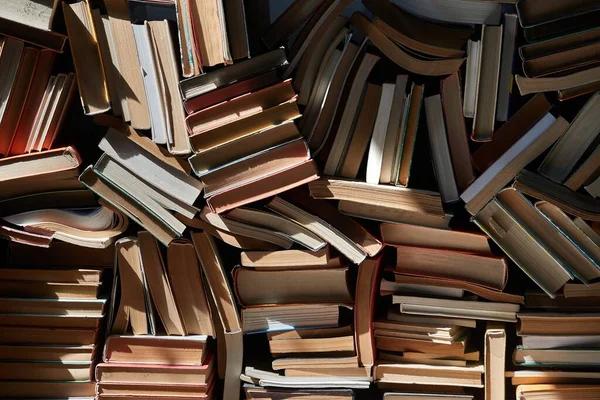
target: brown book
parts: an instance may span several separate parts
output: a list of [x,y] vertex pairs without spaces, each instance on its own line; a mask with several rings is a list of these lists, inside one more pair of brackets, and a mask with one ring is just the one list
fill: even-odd
[[104,311],[106,299],[90,299],[86,300],[76,299],[45,299],[13,298],[2,298],[0,301],[0,313],[6,314],[11,313],[37,315],[69,316],[76,315],[102,315]]
[[326,247],[318,251],[302,250],[259,251],[246,251],[241,253],[241,265],[247,267],[261,268],[265,269],[270,268],[283,268],[296,267],[303,268],[331,266],[331,264],[335,259],[330,256],[330,248]]
[[112,335],[107,338],[104,350],[103,361],[113,363],[127,363],[131,362],[149,364],[182,365],[203,365],[208,352],[206,346],[206,337],[202,336],[142,336],[120,335]]
[[398,164],[398,169],[396,177],[396,184],[404,187],[408,186],[409,179],[416,139],[417,132],[425,88],[424,85],[413,85],[410,97],[410,106],[402,151],[398,153],[399,160],[395,163]]
[[504,258],[477,255],[443,249],[434,249],[418,247],[396,246],[397,258],[395,271],[403,274],[460,280],[466,281],[492,289],[501,290],[505,287],[508,279],[508,266]]
[[147,285],[141,262],[139,244],[138,240],[134,238],[124,238],[115,243],[116,251],[116,266],[119,278],[120,296],[118,306],[115,310],[115,315],[113,321],[108,321],[112,325],[110,330],[111,334],[125,334],[130,326],[134,335],[145,335],[149,333],[146,297]]
[[492,255],[487,236],[483,234],[448,230],[449,229],[438,229],[422,226],[408,224],[386,223],[380,224],[380,232],[382,241],[387,245],[395,245],[423,247],[437,249],[443,249],[483,255]]
[[53,31],[35,28],[6,18],[0,17],[0,34],[10,37],[14,37],[37,46],[54,51],[55,52],[62,53],[67,39],[67,36],[61,34]]
[[45,328],[47,327],[16,327],[4,326],[0,331],[0,344],[28,345],[66,345],[71,346],[84,345],[84,346],[96,344],[98,329]]
[[482,47],[481,60],[476,99],[476,106],[473,124],[473,129],[471,137],[473,141],[488,141],[492,139],[494,129],[498,87],[497,83],[499,79],[501,58],[503,27],[486,25],[483,30],[481,43]]
[[27,281],[56,282],[54,283],[96,283],[100,281],[100,277],[102,270],[71,268],[44,269],[26,268],[2,268],[0,271],[0,280]]
[[155,384],[142,384],[137,382],[115,383],[98,382],[96,386],[97,395],[103,398],[110,396],[141,396],[154,398],[156,396],[172,396],[177,399],[182,398],[187,399],[190,397],[193,399],[207,399],[211,389],[211,385],[197,383],[184,385],[168,383]]
[[219,213],[275,195],[312,181],[318,178],[318,171],[314,161],[310,160],[303,163],[265,178],[260,179],[256,181],[225,192],[214,195],[207,200],[207,204],[214,212]]
[[473,163],[479,171],[483,171],[507,150],[537,122],[551,109],[552,105],[547,99],[544,94],[540,93],[533,97],[511,117],[509,121],[501,126],[495,133],[491,141],[483,144],[473,153],[472,158]]
[[201,177],[213,170],[222,167],[259,152],[285,143],[301,137],[294,121],[285,121],[287,122],[272,126],[244,137],[196,154],[189,158],[189,162],[194,172],[197,176]]
[[194,384],[204,384],[208,382],[214,370],[214,354],[210,354],[205,359],[203,365],[171,365],[151,364],[147,365],[136,363],[129,364],[125,363],[101,363],[96,366],[95,373],[96,380],[107,383],[121,383],[134,382],[150,384],[161,383],[168,383],[185,385]]
[[215,333],[212,319],[197,257],[192,243],[186,240],[177,240],[172,242],[167,249],[167,269],[170,282],[172,287],[176,302],[180,311],[182,319],[188,333],[193,334],[206,335],[214,337]]
[[204,184],[204,198],[246,185],[261,179],[267,179],[271,176],[292,168],[305,162],[310,160],[310,152],[306,143],[304,140],[295,140],[258,153],[254,156],[250,157],[231,165],[206,174],[200,177]]
[[556,183],[540,175],[524,170],[517,176],[513,187],[531,197],[551,203],[568,213],[586,220],[593,221],[600,221],[600,202],[597,200],[585,194],[574,192],[562,185]]
[[532,78],[558,74],[590,67],[600,63],[600,59],[598,55],[600,48],[600,43],[595,43],[560,52],[533,58],[523,62],[523,71],[526,77]]
[[119,71],[124,83],[126,89],[125,96],[130,116],[132,127],[138,129],[150,129],[150,119],[145,91],[142,78],[140,65],[135,42],[132,25],[130,21],[128,5],[120,0],[107,0],[105,3],[118,55],[119,63]]
[[293,98],[295,94],[291,84],[291,80],[287,80],[254,92],[245,94],[225,102],[189,115],[186,119],[189,133],[193,135],[205,132],[228,124],[243,118],[246,118],[262,111],[276,106]]
[[340,168],[340,176],[351,179],[355,179],[357,175],[365,153],[369,145],[374,126],[380,99],[382,87],[378,85],[367,83],[361,107],[349,145]]
[[309,187],[311,196],[316,199],[345,200],[403,210],[424,212],[435,215],[444,215],[440,195],[434,192],[396,187],[385,185],[373,185],[361,182],[327,178],[323,178],[309,184]]
[[390,337],[376,337],[375,341],[377,349],[386,351],[403,352],[425,352],[429,354],[434,354],[443,355],[449,357],[456,356],[460,356],[465,353],[466,343],[466,339],[457,341],[451,344],[441,343],[437,343],[431,340],[420,340],[400,338]]
[[36,381],[85,381],[90,379],[90,371],[93,376],[91,363],[74,363],[68,364],[48,362],[35,364],[26,362],[0,362],[0,372],[5,380],[23,380],[30,379]]
[[570,74],[554,77],[529,78],[517,75],[515,79],[521,95],[526,95],[531,93],[535,93],[551,91],[556,91],[570,89],[588,84],[591,84],[600,81],[600,66],[596,66],[582,71],[574,72]]
[[359,12],[355,12],[350,19],[350,24],[357,29],[363,34],[387,57],[392,61],[401,67],[409,71],[423,75],[433,76],[448,75],[457,71],[465,60],[465,58],[433,60],[422,60],[414,57],[405,52],[399,47],[374,25],[363,15]]
[[595,92],[600,90],[600,81],[595,81],[590,83],[561,90],[557,90],[557,97],[560,102],[571,99],[580,96]]
[[374,319],[379,273],[381,262],[381,257],[374,259],[368,259],[359,265],[355,299],[354,320],[354,324],[356,340],[356,349],[359,365],[370,368],[375,362],[376,349],[375,351],[373,320]]
[[88,190],[84,189],[78,190],[68,190],[54,191],[28,195],[16,197],[0,201],[0,216],[3,217],[21,213],[43,209],[67,208],[69,209],[98,207],[98,202],[94,194]]
[[600,40],[600,28],[593,28],[587,30],[581,31],[538,42],[525,45],[519,48],[519,53],[522,60],[526,61],[540,57],[562,52],[591,44]]
[[543,314],[541,313],[519,313],[518,335],[522,336],[527,335],[549,335],[556,336],[579,335],[596,335],[600,334],[600,314],[590,314],[592,313],[582,314],[552,313]]
[[110,101],[108,93],[108,88],[96,32],[92,19],[90,1],[84,0],[73,4],[63,3],[62,8],[68,33],[71,40],[69,41],[75,69],[81,100],[85,114],[91,115],[104,112],[110,109]]
[[324,0],[310,0],[308,1],[296,0],[271,24],[266,32],[263,36],[263,43],[270,49],[274,48],[287,38],[320,7]]
[[475,178],[471,159],[466,128],[462,110],[462,97],[460,81],[460,75],[456,73],[446,78],[441,80],[441,86],[440,90],[449,149],[451,157],[453,169],[458,189],[462,192]]
[[548,113],[538,122],[483,173],[474,182],[468,189],[461,194],[461,198],[466,204],[465,209],[474,216],[492,199],[494,195],[514,178],[523,168],[547,149],[568,129],[568,122],[560,116],[556,119]]
[[61,398],[80,397],[95,397],[95,383],[90,381],[27,381],[22,380],[20,381],[4,381],[0,382],[0,396],[10,398],[40,398],[46,396],[50,393]]
[[193,150],[197,152],[201,152],[244,137],[284,121],[297,118],[300,116],[298,108],[296,104],[295,97],[293,99],[244,118],[238,119],[230,123],[190,136],[190,144]]
[[315,377],[348,377],[371,378],[371,367],[346,367],[334,366],[326,368],[319,366],[315,367],[295,368],[287,368],[285,371],[285,377],[302,377],[306,378]]
[[31,84],[34,71],[39,58],[40,51],[32,47],[25,47],[22,52],[16,75],[13,82],[0,125],[0,154],[5,156],[10,154],[10,148],[16,134],[16,129],[22,114],[25,103]]
[[452,279],[414,276],[395,274],[395,280],[397,283],[428,286],[452,288],[465,290],[490,301],[498,302],[522,304],[524,300],[523,296],[506,293],[462,280],[456,280]]
[[279,304],[310,303],[317,304],[349,304],[353,303],[352,294],[347,283],[348,268],[317,269],[301,270],[281,270],[273,271],[257,270],[250,268],[238,267],[233,272],[235,292],[240,304],[244,305]]
[[186,335],[187,331],[174,298],[171,286],[167,277],[167,273],[157,240],[148,232],[138,232],[138,238],[139,252],[149,291],[158,314],[168,335]]
[[246,7],[243,0],[227,0],[223,3],[226,20],[227,32],[231,55],[232,59],[250,58],[250,53],[248,31],[246,20]]
[[48,249],[39,249],[11,243],[8,262],[12,266],[26,267],[34,265],[40,265],[58,267],[71,267],[82,268],[87,267],[94,268],[110,267],[114,266],[114,247],[110,246],[105,249],[98,249],[86,248],[63,242],[54,242]]
[[379,253],[383,248],[382,243],[372,234],[351,218],[341,214],[333,205],[325,201],[317,201],[316,197],[312,195],[312,189],[309,197],[308,191],[301,189],[286,193],[284,197],[288,198],[292,203],[320,218],[333,226],[355,243],[370,256],[373,257]]
[[74,362],[89,362],[93,361],[96,349],[96,346],[46,346],[0,345],[0,359],[10,361],[10,360],[45,361]]
[[42,49],[39,53],[36,65],[31,77],[31,82],[18,124],[15,129],[9,153],[11,155],[23,154],[26,150],[29,136],[34,124],[38,110],[42,102],[43,96],[51,75],[55,53],[47,49]]
[[404,224],[409,224],[442,229],[449,229],[450,215],[445,215],[428,214],[418,211],[412,211],[355,202],[351,201],[341,200],[338,204],[338,209],[343,214],[359,218],[384,222]]
[[598,133],[594,126],[600,123],[600,92],[591,97],[581,109],[568,128],[550,151],[538,168],[538,172],[542,175],[558,183],[564,182],[579,160],[593,143],[598,135]]
[[268,333],[270,353],[276,358],[280,358],[282,355],[299,354],[304,354],[318,356],[314,353],[328,353],[332,355],[341,356],[348,354],[354,355],[355,349],[354,336],[350,326],[338,328],[312,329],[287,332],[282,334],[277,332],[272,333]]
[[86,329],[97,329],[102,326],[103,314],[93,314],[72,316],[54,315],[46,315],[42,316],[27,314],[0,314],[0,323],[2,326],[51,328]]
[[221,103],[245,94],[254,92],[261,89],[275,84],[280,81],[278,67],[252,77],[231,83],[223,87],[195,97],[190,98],[184,102],[184,106],[188,114],[190,114]]
[[395,388],[399,384],[409,384],[413,388],[415,384],[422,385],[434,385],[432,388],[439,390],[440,386],[449,386],[470,387],[483,388],[482,382],[483,366],[477,365],[464,367],[442,366],[436,366],[413,364],[386,364],[378,363],[375,368],[373,374],[374,379],[383,384],[388,383],[393,383]]
[[78,173],[78,168],[81,162],[79,155],[73,147],[67,147],[48,151],[0,159],[0,181],[3,187],[0,198],[10,198],[22,195],[55,190],[78,189],[82,187],[76,180]]
[[86,283],[58,283],[46,282],[24,281],[9,281],[0,281],[0,289],[6,296],[15,297],[53,298],[66,299],[96,299],[101,284],[92,282]]
[[590,184],[594,179],[600,176],[600,145],[593,152],[571,175],[563,184],[570,189],[577,192],[582,186]]
[[203,67],[232,63],[227,36],[224,10],[222,9],[223,5],[216,2],[205,2],[201,3],[194,2],[189,3],[188,18],[190,18],[193,31],[193,36],[195,40],[196,54]]
[[388,35],[391,39],[414,50],[427,54],[439,57],[460,57],[465,53],[462,49],[473,32],[473,28],[469,26],[449,25],[438,24],[409,13],[385,0],[364,0],[363,3],[376,17],[374,24],[377,25],[379,20],[405,37],[400,41],[397,34]]
[[527,27],[577,16],[583,14],[600,9],[600,5],[593,0],[576,0],[567,4],[559,0],[550,0],[542,2],[520,2],[517,6],[517,10],[523,27]]

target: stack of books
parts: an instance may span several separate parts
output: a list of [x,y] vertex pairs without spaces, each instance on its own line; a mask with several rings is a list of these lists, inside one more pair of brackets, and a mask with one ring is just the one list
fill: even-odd
[[109,312],[109,335],[103,352],[102,363],[96,367],[95,376],[98,383],[96,391],[100,399],[126,395],[136,398],[174,394],[185,396],[192,395],[208,399],[213,398],[216,359],[208,338],[216,336],[211,313],[211,306],[205,293],[203,280],[194,246],[191,242],[182,240],[172,242],[166,250],[166,261],[162,256],[160,246],[156,239],[148,232],[139,232],[138,236],[120,239],[116,244],[116,259],[114,269],[114,281]]
[[[256,399],[506,400],[514,389],[518,399],[598,398],[600,283],[600,34],[598,1],[474,0],[294,0],[286,2],[255,0],[6,0],[0,12],[0,264],[0,398],[76,397],[121,400]],[[76,85],[81,104],[71,101]]]
[[51,248],[32,251],[30,247],[21,245],[11,246],[11,254],[6,267],[0,269],[0,284],[2,295],[0,299],[0,376],[0,396],[11,398],[41,398],[50,394],[57,397],[94,397],[94,364],[101,353],[108,291],[103,282],[110,282],[104,272],[106,267],[110,267],[113,251],[87,249],[83,252],[75,246],[55,243]]
[[90,248],[106,248],[127,229],[129,221],[127,217],[109,204],[99,201],[78,181],[81,159],[77,151],[71,147],[61,148],[0,159],[0,181],[2,185],[0,196],[0,216],[4,219],[0,225],[0,236],[10,240],[35,246],[48,247],[54,239]]

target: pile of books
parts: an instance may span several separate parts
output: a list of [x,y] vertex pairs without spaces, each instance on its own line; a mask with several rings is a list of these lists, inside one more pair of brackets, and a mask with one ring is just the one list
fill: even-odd
[[7,266],[0,270],[0,284],[2,295],[0,299],[0,376],[0,396],[10,398],[41,398],[50,394],[56,397],[93,397],[95,392],[94,367],[97,356],[102,350],[107,289],[103,284],[107,279],[103,272],[112,260],[113,251],[87,249],[83,251],[76,246],[56,243],[52,249],[34,250],[27,246],[19,245],[12,246]]
[[[506,400],[514,390],[518,399],[598,398],[600,389],[600,85],[600,5],[597,0],[560,1],[400,0],[212,0],[5,0],[0,10],[0,261],[0,397],[186,400],[191,399],[267,399]],[[81,106],[73,101],[76,83]]]
[[216,363],[208,337],[215,335],[210,305],[204,290],[204,285],[195,249],[191,242],[182,240],[172,242],[166,250],[166,261],[162,255],[157,240],[149,232],[139,232],[138,236],[120,239],[116,244],[116,259],[114,269],[114,281],[109,312],[108,336],[101,363],[96,368],[95,376],[98,383],[96,391],[100,398],[129,395],[140,396],[165,396],[171,394],[182,396],[193,394],[209,399],[213,397]]

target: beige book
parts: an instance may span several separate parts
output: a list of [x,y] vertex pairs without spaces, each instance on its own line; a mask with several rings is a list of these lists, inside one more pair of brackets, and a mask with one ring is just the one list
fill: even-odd
[[437,366],[414,364],[384,364],[380,363],[375,366],[373,378],[379,382],[387,382],[401,384],[440,385],[447,386],[457,386],[483,388],[482,377],[484,370],[482,365],[478,365],[465,367]]
[[133,29],[130,21],[129,14],[128,4],[121,0],[107,0],[105,3],[108,13],[114,39],[118,54],[119,62],[119,71],[124,82],[124,86],[128,89],[125,94],[130,115],[132,126],[137,129],[150,129],[150,120],[146,96],[141,73],[141,68],[137,54],[136,46],[133,34]]
[[503,324],[488,322],[485,333],[484,344],[484,358],[485,400],[505,400],[505,371],[506,349],[506,332]]
[[600,146],[597,146],[593,153],[579,166],[563,184],[570,189],[577,192],[582,186],[590,184],[594,179],[600,176]]
[[528,78],[518,75],[515,78],[515,79],[521,95],[526,95],[532,93],[537,93],[541,92],[565,90],[589,84],[600,81],[600,66],[599,66],[557,77]]

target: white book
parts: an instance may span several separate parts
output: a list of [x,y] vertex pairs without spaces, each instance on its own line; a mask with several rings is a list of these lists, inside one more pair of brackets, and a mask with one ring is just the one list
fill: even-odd
[[481,41],[473,41],[469,40],[467,47],[467,59],[466,74],[463,107],[463,111],[464,117],[470,118],[474,118],[480,68],[481,48]]
[[525,149],[534,143],[552,126],[556,119],[551,113],[548,113],[537,123],[507,151],[497,160],[480,176],[462,193],[461,198],[467,204],[484,189],[488,183],[516,158]]
[[384,147],[386,140],[386,135],[388,128],[396,84],[384,83],[382,89],[381,98],[374,126],[373,133],[370,144],[367,163],[366,182],[373,184],[378,184],[380,179],[380,175],[383,158]]
[[152,50],[152,44],[149,31],[147,25],[132,24],[133,31],[138,55],[142,71],[142,75],[150,117],[151,123],[152,140],[156,143],[161,144],[166,144],[168,140],[167,125],[165,115],[165,111],[162,104],[162,98],[160,92],[160,82],[159,84],[157,69]]

